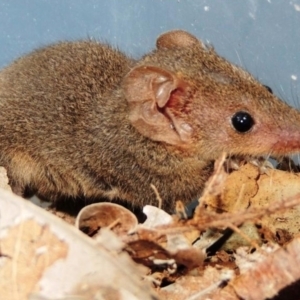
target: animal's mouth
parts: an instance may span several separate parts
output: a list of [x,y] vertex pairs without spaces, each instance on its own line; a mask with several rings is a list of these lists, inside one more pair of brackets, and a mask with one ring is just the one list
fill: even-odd
[[285,130],[279,129],[270,134],[271,135],[272,135],[275,141],[274,142],[271,148],[271,150],[272,156],[279,157],[290,155],[294,154],[299,153],[300,147],[300,130]]

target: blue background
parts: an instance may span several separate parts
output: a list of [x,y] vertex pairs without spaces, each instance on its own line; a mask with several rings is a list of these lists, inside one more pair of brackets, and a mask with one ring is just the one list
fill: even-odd
[[178,28],[187,30],[196,35],[203,40],[210,43],[216,48],[217,52],[231,61],[244,67],[265,84],[269,85],[280,97],[299,107],[300,75],[300,1],[274,0],[255,0],[233,1],[216,0],[212,1],[198,0],[9,0],[2,0],[0,4],[0,67],[3,67],[19,56],[41,46],[60,40],[71,40],[91,37],[103,41],[109,42],[125,51],[132,56],[138,57],[154,47],[156,38],[161,33],[171,29]]

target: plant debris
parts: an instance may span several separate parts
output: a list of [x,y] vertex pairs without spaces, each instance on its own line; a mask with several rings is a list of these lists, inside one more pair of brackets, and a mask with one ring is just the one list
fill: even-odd
[[[300,212],[300,175],[289,171],[277,170],[260,160],[250,162],[229,160],[223,155],[215,164],[215,170],[208,181],[192,217],[188,219],[183,203],[174,198],[174,207],[176,211],[173,216],[156,207],[148,206],[144,207],[143,212],[148,218],[144,223],[139,223],[134,213],[119,205],[112,203],[97,203],[86,206],[79,213],[72,226],[48,212],[10,193],[5,170],[0,168],[0,211],[1,215],[0,230],[1,275],[0,294],[3,299],[71,299],[137,299],[170,299],[174,300],[217,299],[290,299],[287,287],[300,281],[300,272],[298,267],[300,260],[299,216]],[[159,192],[153,187],[161,204]],[[285,158],[283,165],[290,165]],[[1,190],[4,186],[8,191]],[[294,164],[293,170],[298,170]]]

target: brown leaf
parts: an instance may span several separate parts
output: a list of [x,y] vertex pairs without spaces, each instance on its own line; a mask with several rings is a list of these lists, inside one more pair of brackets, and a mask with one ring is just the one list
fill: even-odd
[[239,297],[248,300],[256,300],[270,298],[274,296],[283,288],[300,279],[300,271],[299,267],[300,261],[300,238],[296,238],[284,249],[279,249],[272,253],[265,253],[263,259],[259,262],[251,269],[238,277],[230,283]]
[[99,229],[104,227],[108,227],[114,232],[118,235],[125,235],[136,227],[138,223],[136,216],[131,212],[127,209],[117,204],[104,202],[102,203],[97,203],[89,205],[83,208],[77,216],[75,224],[77,228],[91,236],[93,236],[97,233]]

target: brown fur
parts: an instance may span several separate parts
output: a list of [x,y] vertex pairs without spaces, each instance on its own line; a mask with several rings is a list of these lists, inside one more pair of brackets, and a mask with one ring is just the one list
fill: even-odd
[[[191,35],[180,30],[162,35],[157,42],[157,49],[136,62],[110,46],[90,41],[64,42],[41,49],[19,59],[0,72],[0,165],[7,167],[10,180],[15,191],[23,191],[28,186],[42,196],[53,200],[63,197],[107,198],[111,199],[120,198],[136,205],[156,204],[155,195],[149,185],[155,184],[164,202],[164,208],[173,207],[175,200],[182,200],[186,202],[199,195],[205,181],[210,174],[212,162],[223,151],[233,155],[284,154],[300,150],[300,120],[299,113],[282,102],[269,92],[249,74],[218,56],[213,49],[205,47]],[[231,124],[231,115],[240,110],[248,111],[254,117],[255,125],[251,131],[243,134],[236,132]]]

